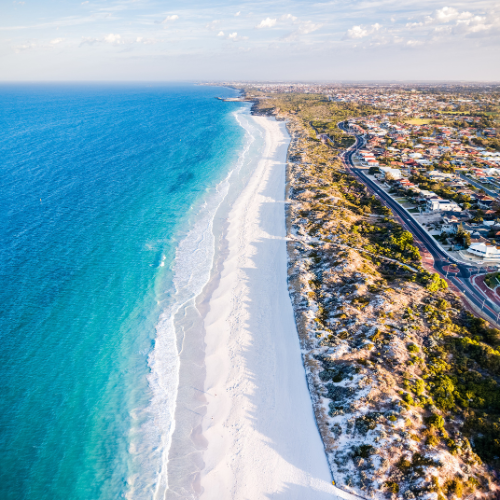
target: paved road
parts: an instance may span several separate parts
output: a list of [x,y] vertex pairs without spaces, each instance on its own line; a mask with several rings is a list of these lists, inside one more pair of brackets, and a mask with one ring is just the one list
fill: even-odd
[[[379,186],[366,176],[363,170],[354,166],[353,156],[358,149],[364,145],[364,140],[362,136],[356,136],[356,143],[343,154],[343,159],[345,167],[364,184],[387,206],[403,221],[404,225],[431,254],[435,260],[434,267],[438,271],[457,287],[467,298],[474,305],[483,313],[486,318],[496,323],[500,308],[494,304],[472,285],[470,277],[478,268],[466,265],[450,257],[414,218]],[[459,269],[459,273],[453,276],[447,274],[443,267],[454,263]]]
[[484,186],[479,183],[472,180],[468,177],[462,174],[459,174],[461,178],[471,184],[480,189],[484,190],[486,194],[495,198],[497,198],[499,194],[499,193],[486,188]]

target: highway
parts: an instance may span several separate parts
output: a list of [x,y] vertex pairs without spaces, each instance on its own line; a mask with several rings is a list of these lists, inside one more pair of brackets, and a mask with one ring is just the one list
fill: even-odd
[[[472,304],[481,312],[483,317],[496,324],[499,316],[500,308],[493,303],[473,286],[470,279],[477,267],[467,265],[450,257],[435,240],[414,218],[411,213],[407,211],[364,173],[363,169],[356,168],[353,161],[353,156],[364,144],[364,137],[356,134],[356,143],[343,153],[342,158],[345,168],[361,182],[403,221],[404,227],[413,234],[417,242],[428,250],[434,259],[434,268],[461,291]],[[454,263],[459,268],[459,273],[451,274],[446,272],[443,268]],[[340,128],[347,132],[344,127],[339,124]]]

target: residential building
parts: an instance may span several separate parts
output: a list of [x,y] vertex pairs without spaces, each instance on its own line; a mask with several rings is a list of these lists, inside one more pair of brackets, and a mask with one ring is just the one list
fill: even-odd
[[437,197],[435,198],[431,198],[427,199],[426,204],[426,209],[429,211],[455,211],[459,212],[463,209],[455,202],[451,200],[445,200],[441,198]]

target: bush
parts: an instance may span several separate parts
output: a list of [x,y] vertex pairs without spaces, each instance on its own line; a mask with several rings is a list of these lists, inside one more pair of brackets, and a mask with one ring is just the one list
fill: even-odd
[[389,492],[397,494],[399,491],[399,486],[396,482],[390,481],[389,481],[385,483],[385,486],[388,488]]
[[433,428],[440,429],[444,427],[444,420],[442,416],[438,415],[431,415],[425,419],[426,423],[429,428]]
[[426,444],[431,447],[434,447],[438,445],[439,441],[437,437],[433,435],[429,435],[427,439]]
[[457,496],[455,497],[462,498],[463,494],[463,484],[461,480],[459,479],[454,479],[446,482],[444,486],[444,489],[447,494],[453,494]]

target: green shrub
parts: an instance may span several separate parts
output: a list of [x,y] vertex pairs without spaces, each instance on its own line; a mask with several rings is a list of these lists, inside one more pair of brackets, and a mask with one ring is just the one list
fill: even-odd
[[437,446],[439,442],[439,440],[436,436],[432,435],[428,436],[426,443],[428,446],[433,447]]
[[454,494],[457,498],[462,498],[463,494],[463,484],[461,480],[459,479],[454,479],[446,482],[444,486],[444,489],[447,494]]
[[431,415],[425,419],[427,426],[430,428],[442,429],[444,426],[444,420],[442,416],[438,415]]
[[399,486],[396,482],[390,481],[389,481],[385,483],[385,485],[389,491],[389,492],[397,494],[399,491]]

